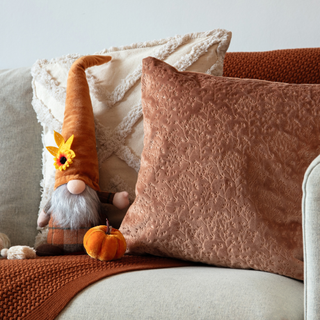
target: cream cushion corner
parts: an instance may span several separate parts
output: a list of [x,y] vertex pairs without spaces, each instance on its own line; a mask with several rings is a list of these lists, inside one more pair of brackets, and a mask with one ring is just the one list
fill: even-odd
[[[97,144],[100,169],[100,186],[102,190],[111,191],[127,190],[132,201],[135,197],[135,186],[140,165],[140,158],[143,147],[143,124],[140,91],[140,83],[142,63],[142,59],[148,56],[152,56],[165,61],[173,65],[179,70],[198,71],[222,77],[223,69],[223,60],[231,39],[231,32],[221,29],[206,32],[187,34],[156,41],[140,43],[120,48],[112,48],[95,53],[112,56],[112,61],[104,65],[90,68],[86,71],[95,116]],[[41,183],[43,191],[40,211],[52,195],[55,173],[52,156],[46,151],[45,146],[55,145],[53,137],[53,130],[61,132],[63,120],[68,72],[73,62],[82,55],[76,54],[71,54],[50,60],[38,60],[32,67],[33,106],[43,127],[43,179]]]

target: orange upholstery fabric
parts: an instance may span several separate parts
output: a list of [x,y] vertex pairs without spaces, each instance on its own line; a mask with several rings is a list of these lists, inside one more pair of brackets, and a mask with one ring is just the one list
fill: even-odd
[[280,82],[303,84],[320,84],[320,48],[304,48],[302,49],[293,49],[279,50],[260,52],[227,52],[224,61],[224,69],[223,76],[227,77],[231,77],[257,79]]

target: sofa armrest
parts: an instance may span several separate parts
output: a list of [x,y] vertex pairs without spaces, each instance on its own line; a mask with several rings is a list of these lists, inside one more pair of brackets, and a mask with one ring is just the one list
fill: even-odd
[[320,294],[320,225],[320,156],[318,156],[310,165],[306,171],[303,182],[302,217],[303,232],[304,254],[304,304],[305,320],[320,319],[320,302],[319,298]]

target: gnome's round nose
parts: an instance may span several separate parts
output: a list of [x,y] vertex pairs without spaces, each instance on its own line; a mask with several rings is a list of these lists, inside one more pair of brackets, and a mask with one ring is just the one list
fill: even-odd
[[81,194],[85,189],[86,185],[84,181],[80,180],[70,180],[67,184],[67,188],[70,193],[77,195],[77,194]]
[[[60,141],[61,139],[60,166],[56,172],[55,181],[55,189],[63,184],[67,184],[67,188],[71,194],[80,194],[85,190],[86,185],[97,191],[100,191],[99,184],[99,169],[97,152],[96,147],[95,126],[92,106],[89,89],[86,77],[85,69],[92,66],[103,64],[111,60],[111,56],[87,56],[80,58],[74,63],[69,71],[67,85],[66,100],[63,125]],[[72,160],[68,160],[68,155],[71,155]],[[66,156],[63,158],[63,151]]]

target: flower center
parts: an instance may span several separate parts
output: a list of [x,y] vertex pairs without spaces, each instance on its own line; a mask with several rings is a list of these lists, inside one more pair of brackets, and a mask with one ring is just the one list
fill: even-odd
[[67,158],[63,156],[60,158],[60,163],[62,164],[66,164],[65,163],[67,160]]

